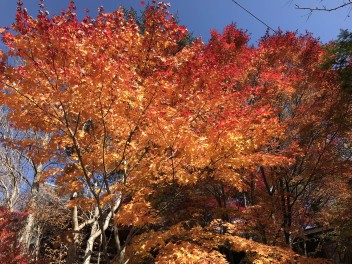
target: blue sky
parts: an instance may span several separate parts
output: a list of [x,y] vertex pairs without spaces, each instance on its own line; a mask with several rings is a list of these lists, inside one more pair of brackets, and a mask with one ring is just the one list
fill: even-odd
[[[276,29],[280,27],[283,31],[289,30],[293,31],[297,30],[301,33],[308,31],[313,33],[315,37],[319,37],[321,41],[325,43],[336,38],[340,29],[351,29],[352,17],[348,18],[349,9],[343,9],[332,12],[317,12],[308,18],[307,11],[299,10],[295,9],[295,3],[305,6],[317,6],[321,0],[236,0],[241,4],[273,28]],[[214,29],[221,31],[227,25],[234,22],[241,28],[247,30],[251,37],[251,42],[255,43],[259,38],[265,34],[266,27],[236,5],[230,0],[169,0],[173,13],[177,13],[181,24],[185,25],[195,36],[202,36],[203,41],[207,41],[209,37],[209,30]],[[140,0],[77,0],[75,2],[78,8],[77,13],[83,15],[83,8],[87,8],[91,10],[90,14],[94,17],[98,6],[104,6],[106,11],[110,11],[115,10],[118,6],[133,7],[137,9],[141,9]],[[8,25],[14,20],[16,9],[16,0],[0,0],[0,26]],[[59,12],[68,6],[69,0],[46,0],[45,3],[51,15]],[[33,16],[37,14],[39,0],[23,0],[25,6]],[[341,1],[336,1],[324,0],[326,4],[333,2],[338,3]]]

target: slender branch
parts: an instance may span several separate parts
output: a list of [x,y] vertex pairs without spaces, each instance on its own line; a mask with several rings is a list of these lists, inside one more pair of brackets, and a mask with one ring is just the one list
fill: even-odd
[[352,2],[349,0],[348,3],[345,3],[338,6],[332,8],[328,8],[324,6],[320,8],[321,7],[314,7],[316,8],[308,7],[302,7],[296,4],[295,7],[297,9],[303,10],[307,10],[311,12],[316,11],[322,11],[329,12],[337,10],[343,8],[347,6],[352,5]]

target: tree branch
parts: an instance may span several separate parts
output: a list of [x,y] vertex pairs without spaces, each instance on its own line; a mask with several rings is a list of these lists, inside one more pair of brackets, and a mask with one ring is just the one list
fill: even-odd
[[295,7],[296,9],[305,10],[309,10],[310,12],[317,11],[322,11],[329,12],[337,10],[343,8],[347,6],[352,5],[352,3],[350,0],[346,3],[344,3],[338,6],[330,8],[328,8],[324,6],[320,8],[321,7],[314,7],[316,8],[308,7],[302,7],[296,4]]

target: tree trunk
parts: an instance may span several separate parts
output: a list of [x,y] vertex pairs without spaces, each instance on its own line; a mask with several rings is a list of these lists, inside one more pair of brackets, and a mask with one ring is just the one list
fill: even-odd
[[101,230],[98,230],[98,223],[96,220],[92,226],[90,236],[87,242],[84,258],[83,264],[90,264],[90,261],[93,250],[94,243],[97,237],[100,236],[101,232],[98,232]]
[[66,263],[69,264],[73,264],[75,260],[77,257],[77,247],[78,241],[77,243],[78,238],[78,234],[75,232],[78,232],[78,211],[77,206],[74,206],[72,209],[72,219],[74,232],[73,235],[73,241],[68,246],[67,258]]
[[33,163],[33,167],[35,172],[32,186],[31,191],[31,196],[28,204],[28,208],[29,214],[27,218],[26,224],[23,231],[20,241],[24,245],[24,249],[29,253],[31,241],[34,233],[33,231],[35,226],[35,215],[34,211],[37,206],[38,201],[39,189],[39,184],[43,167],[42,163],[37,166],[36,167]]

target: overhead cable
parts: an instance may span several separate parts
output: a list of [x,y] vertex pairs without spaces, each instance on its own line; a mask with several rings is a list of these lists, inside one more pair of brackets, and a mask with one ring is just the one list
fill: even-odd
[[276,30],[275,30],[266,23],[251,12],[240,4],[235,0],[230,0],[237,5],[246,12],[257,20],[271,30],[276,33],[277,33]]

